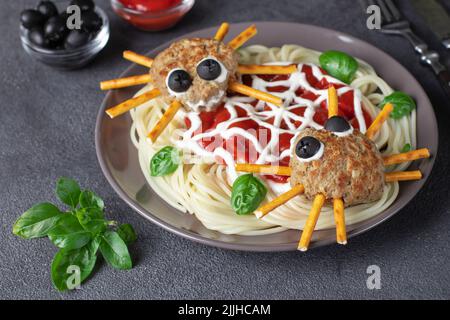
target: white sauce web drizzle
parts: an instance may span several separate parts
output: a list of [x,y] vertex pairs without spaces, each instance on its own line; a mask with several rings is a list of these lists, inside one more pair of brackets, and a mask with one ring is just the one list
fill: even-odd
[[[349,91],[354,91],[354,106],[355,116],[359,124],[360,131],[364,133],[366,128],[361,102],[361,92],[328,75],[323,74],[318,66],[312,64],[298,64],[298,71],[294,73],[286,80],[268,82],[256,76],[252,76],[252,87],[259,90],[268,92],[267,88],[280,86],[289,88],[284,92],[271,92],[271,94],[283,98],[289,107],[281,107],[259,100],[254,108],[250,103],[255,99],[248,97],[224,97],[225,107],[231,115],[229,119],[217,125],[215,129],[193,135],[200,128],[202,123],[198,112],[189,112],[181,114],[189,119],[191,126],[188,130],[182,132],[180,137],[174,137],[173,143],[179,148],[190,151],[201,158],[213,159],[218,156],[223,159],[227,166],[228,177],[231,183],[239,176],[234,168],[235,162],[233,155],[220,145],[212,151],[206,150],[199,144],[202,139],[211,139],[216,136],[220,136],[225,140],[234,135],[238,135],[248,140],[252,145],[259,155],[255,162],[257,164],[273,163],[290,156],[292,152],[293,143],[300,130],[310,127],[320,130],[324,127],[313,120],[316,109],[320,107],[321,102],[327,100],[328,91],[313,88],[306,78],[306,74],[302,70],[303,65],[309,65],[312,69],[312,74],[320,81],[324,78],[330,83],[344,85],[337,90],[338,97]],[[270,130],[271,138],[266,145],[261,144],[253,134],[244,129],[236,127],[229,128],[233,123],[242,121],[248,119],[252,119],[260,126]],[[291,142],[291,148],[286,150],[279,154],[277,148],[279,141],[279,136],[284,133],[289,133],[293,135]],[[295,93],[300,88],[310,91],[318,97],[313,101],[298,97]],[[292,110],[300,107],[306,107],[303,117],[295,114]],[[238,117],[236,106],[247,111],[247,117]],[[279,128],[283,120],[289,129]],[[274,118],[273,124],[266,122],[269,118]],[[301,125],[296,128],[295,121],[300,121]],[[269,106],[270,110],[264,110],[265,105]],[[283,64],[283,61],[275,64]]]

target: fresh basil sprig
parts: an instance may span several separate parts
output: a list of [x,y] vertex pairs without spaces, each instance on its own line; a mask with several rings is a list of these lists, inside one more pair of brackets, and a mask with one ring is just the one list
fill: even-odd
[[151,176],[163,176],[168,175],[176,171],[180,162],[180,158],[179,153],[177,149],[171,146],[166,146],[160,150],[153,156],[151,160],[150,165]]
[[64,248],[68,250],[77,249],[81,248],[92,240],[93,234],[89,231],[84,229],[81,225],[76,216],[70,214],[62,215],[57,224],[48,232],[48,236],[54,245],[60,248]]
[[130,224],[119,225],[114,221],[107,221],[104,216],[104,203],[102,199],[90,190],[81,190],[78,184],[75,180],[67,178],[60,178],[57,182],[56,193],[59,199],[70,208],[65,213],[51,203],[40,203],[27,210],[16,222],[13,227],[14,234],[26,239],[38,238],[48,236],[52,243],[60,249],[56,254],[51,264],[51,275],[54,286],[59,290],[73,289],[78,284],[71,283],[77,278],[73,276],[75,272],[79,272],[79,282],[82,282],[91,274],[97,260],[97,254],[99,250],[107,262],[113,267],[119,269],[129,269],[133,266],[127,246],[136,240],[136,233]]
[[13,232],[14,234],[26,239],[38,238],[41,237],[46,236],[49,231],[57,224],[58,220],[62,217],[62,213],[57,207],[52,204],[48,203],[41,203],[34,206],[25,212],[17,222],[13,225]]
[[416,107],[416,103],[412,97],[405,93],[400,91],[396,91],[389,95],[385,97],[378,107],[383,108],[387,103],[391,103],[393,106],[393,110],[389,116],[394,119],[399,119],[410,114]]
[[78,184],[75,180],[67,178],[60,178],[57,182],[56,193],[60,200],[67,205],[73,208],[76,208],[79,202],[81,192],[80,188]]
[[255,177],[251,174],[245,174],[236,179],[232,186],[231,205],[235,212],[239,215],[245,215],[250,214],[256,210],[264,199],[267,193],[267,189],[263,183],[259,179]]
[[101,236],[102,240],[100,243],[100,250],[103,256],[108,263],[113,267],[117,269],[127,270],[132,268],[132,264],[128,250],[127,246],[124,241],[117,232],[111,231],[107,231]]
[[91,191],[87,190],[85,190],[80,193],[79,199],[79,203],[80,207],[85,208],[97,208],[101,210],[105,209],[104,208],[104,203],[102,199],[96,195]]
[[76,211],[76,216],[80,225],[86,230],[94,234],[100,233],[106,230],[107,226],[112,224],[114,226],[115,222],[112,223],[105,220],[103,210],[98,208],[92,208],[88,209],[86,208],[82,208]]
[[71,268],[79,268],[80,283],[87,279],[87,278],[92,272],[97,260],[97,252],[100,244],[100,240],[98,237],[79,249],[75,250],[60,249],[56,254],[51,265],[51,275],[54,286],[61,291],[69,289],[69,286],[74,289],[78,284],[70,282],[71,278],[70,277]]
[[330,75],[348,84],[354,79],[355,74],[358,69],[359,65],[356,59],[349,55],[343,52],[330,50],[325,52],[320,55],[319,60],[321,67]]
[[401,153],[405,153],[411,151],[412,149],[412,147],[410,143],[406,143],[401,150]]
[[117,232],[122,239],[127,245],[132,243],[136,241],[137,237],[137,236],[133,228],[130,224],[122,224],[117,228]]

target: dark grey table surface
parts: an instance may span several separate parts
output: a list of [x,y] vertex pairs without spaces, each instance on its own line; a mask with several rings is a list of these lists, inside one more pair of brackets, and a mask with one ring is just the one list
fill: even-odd
[[[18,34],[18,15],[23,8],[34,6],[37,0],[1,0],[0,5],[1,36],[0,59],[0,299],[83,299],[220,298],[243,299],[256,298],[279,299],[361,298],[365,299],[400,298],[450,298],[450,199],[449,194],[450,128],[448,124],[450,103],[445,97],[432,73],[418,63],[418,57],[402,38],[390,38],[366,29],[364,19],[357,1],[299,0],[198,0],[194,8],[177,27],[161,33],[146,33],[135,30],[115,16],[106,0],[97,2],[110,15],[112,36],[108,46],[90,66],[79,71],[67,72],[55,70],[34,61],[22,50]],[[100,170],[94,149],[94,128],[97,111],[104,96],[98,89],[98,81],[119,75],[130,64],[121,59],[121,52],[126,49],[143,52],[184,33],[218,24],[224,20],[232,22],[267,20],[309,23],[345,32],[374,44],[401,62],[421,83],[435,107],[439,122],[440,148],[432,175],[417,197],[396,216],[369,232],[352,239],[347,247],[333,245],[301,254],[297,252],[283,253],[251,253],[227,251],[194,243],[174,235],[145,220],[134,212],[114,193]],[[35,203],[47,200],[56,201],[53,189],[58,176],[70,176],[79,180],[82,185],[96,191],[104,198],[111,218],[134,225],[139,235],[138,241],[130,248],[136,265],[131,271],[115,271],[103,263],[81,289],[67,293],[58,293],[50,283],[50,261],[57,250],[46,240],[22,240],[12,235],[11,228],[18,215]],[[407,1],[398,1],[406,16],[413,21],[418,33],[428,39],[435,48],[440,46]],[[368,290],[366,286],[368,265],[378,265],[381,269],[381,290]]]

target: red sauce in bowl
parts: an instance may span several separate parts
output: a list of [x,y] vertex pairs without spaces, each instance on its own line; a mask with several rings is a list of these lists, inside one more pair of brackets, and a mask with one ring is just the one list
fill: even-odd
[[183,1],[181,0],[119,0],[126,8],[147,12],[155,12],[169,9],[178,5]]
[[157,31],[169,28],[175,25],[192,7],[195,1],[193,0],[112,0],[112,6],[115,12],[126,21],[138,28],[147,31]]

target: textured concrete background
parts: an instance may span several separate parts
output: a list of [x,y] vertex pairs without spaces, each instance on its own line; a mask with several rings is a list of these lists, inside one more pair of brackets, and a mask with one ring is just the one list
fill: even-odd
[[[0,58],[0,298],[45,299],[126,299],[159,298],[262,298],[275,299],[366,298],[370,299],[393,298],[450,298],[450,221],[449,172],[450,152],[448,144],[450,129],[448,124],[450,104],[441,91],[437,81],[428,69],[419,65],[418,58],[403,39],[385,36],[366,30],[358,3],[352,0],[279,1],[269,0],[198,0],[194,8],[179,25],[172,30],[154,34],[139,32],[121,21],[111,10],[108,1],[96,1],[110,15],[112,36],[108,46],[95,62],[83,70],[71,72],[57,71],[34,61],[20,48],[18,16],[22,9],[35,5],[37,0],[1,0],[0,5],[1,36]],[[153,225],[136,214],[115,194],[101,173],[95,154],[94,141],[95,117],[104,95],[98,89],[98,81],[115,77],[130,64],[121,59],[121,52],[126,49],[144,52],[183,33],[219,24],[223,20],[234,22],[258,20],[290,21],[315,24],[345,32],[368,41],[389,53],[409,69],[424,87],[436,109],[439,123],[440,149],[432,176],[418,196],[395,217],[370,232],[352,239],[347,247],[331,246],[303,253],[252,253],[225,251],[190,242]],[[12,224],[20,214],[34,204],[45,200],[56,201],[53,190],[56,178],[63,175],[77,178],[83,186],[94,190],[104,198],[111,218],[134,225],[139,235],[138,241],[131,249],[136,266],[130,271],[115,271],[102,262],[93,276],[77,292],[59,293],[53,289],[50,280],[50,261],[57,250],[46,240],[22,240],[11,235]],[[366,268],[373,264],[380,265],[382,272],[382,290],[369,291],[366,287]],[[438,45],[407,1],[399,1],[401,8],[415,24],[419,33]]]

